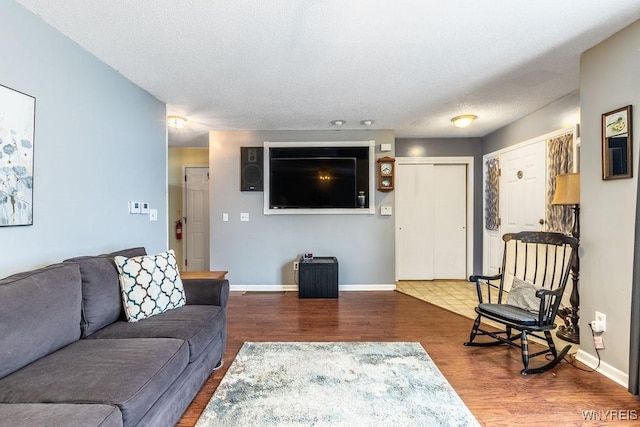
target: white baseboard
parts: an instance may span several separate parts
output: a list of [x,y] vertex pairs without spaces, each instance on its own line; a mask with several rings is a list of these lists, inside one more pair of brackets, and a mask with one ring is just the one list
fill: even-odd
[[[628,374],[621,371],[602,361],[596,371],[627,389],[628,386]],[[598,358],[580,349],[576,354],[576,359],[582,363],[593,369],[598,365]]]
[[395,284],[347,284],[345,285],[340,285],[339,288],[340,291],[393,291],[397,288]]
[[267,292],[298,291],[297,285],[286,285],[278,284],[272,285],[262,284],[249,284],[245,285],[241,284],[230,284],[230,291],[253,292]]
[[[230,284],[230,291],[251,292],[283,292],[283,291],[298,292],[298,285],[283,285],[279,284],[275,285],[268,285],[250,284],[246,285],[240,284]],[[393,291],[397,288],[395,284],[346,284],[339,286],[339,291]]]

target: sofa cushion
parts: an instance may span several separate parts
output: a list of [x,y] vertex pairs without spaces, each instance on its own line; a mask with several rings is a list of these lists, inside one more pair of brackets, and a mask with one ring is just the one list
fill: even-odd
[[115,261],[119,274],[120,286],[126,318],[130,322],[135,322],[149,317],[185,305],[185,295],[182,282],[179,275],[177,264],[173,249],[160,254],[127,258],[122,256],[116,256]]
[[65,262],[72,262],[79,265],[82,278],[82,336],[85,337],[98,330],[124,317],[117,269],[113,260],[115,256],[132,257],[146,255],[144,247],[135,247],[103,255],[78,257],[66,260]]
[[199,356],[203,349],[221,333],[225,333],[226,321],[224,310],[218,306],[196,306],[186,305],[134,323],[121,321],[116,322],[98,331],[88,338],[93,339],[136,338],[173,338],[185,340],[189,345],[189,358],[190,363]]
[[0,403],[93,403],[117,405],[122,413],[124,425],[135,425],[157,399],[176,379],[187,366],[189,356],[187,343],[181,340],[156,338],[152,339],[141,339],[103,340],[81,340],[40,359],[12,374],[0,380]]
[[0,404],[0,426],[40,427],[45,426],[84,426],[117,427],[123,426],[121,411],[115,406],[96,404],[49,404],[45,403],[39,404]]
[[79,339],[80,335],[81,305],[81,281],[78,266],[70,264],[55,264],[44,268],[17,274],[0,280],[0,378],[5,376],[39,358],[57,350]]

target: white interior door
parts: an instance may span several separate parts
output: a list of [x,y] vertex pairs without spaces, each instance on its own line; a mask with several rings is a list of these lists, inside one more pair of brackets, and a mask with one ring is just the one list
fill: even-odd
[[466,165],[459,164],[455,165],[434,165],[434,197],[433,201],[434,215],[434,240],[436,247],[434,251],[434,279],[466,279],[466,226],[467,222],[466,213],[467,190],[466,186],[467,178],[467,170]]
[[399,163],[396,169],[396,273],[397,280],[464,279],[466,275],[467,265],[467,165],[461,164]]
[[185,167],[185,244],[186,248],[185,252],[185,271],[209,271],[209,167]]
[[[502,223],[501,232],[505,233],[525,231],[540,231],[545,229],[546,169],[546,140],[541,141],[510,151],[500,158],[500,163],[506,167],[502,171],[500,187],[504,183],[507,187],[504,202],[499,203],[506,208],[501,213]],[[506,290],[510,289],[513,277],[506,276],[504,280]],[[510,259],[506,259],[507,263],[514,262]]]
[[398,280],[432,280],[434,276],[433,260],[434,246],[434,214],[432,206],[434,195],[433,180],[434,164],[398,164],[396,170],[396,267]]
[[501,235],[506,233],[524,231],[540,231],[544,229],[546,186],[546,149],[545,140],[540,141],[508,152],[500,156],[501,171],[500,194]]

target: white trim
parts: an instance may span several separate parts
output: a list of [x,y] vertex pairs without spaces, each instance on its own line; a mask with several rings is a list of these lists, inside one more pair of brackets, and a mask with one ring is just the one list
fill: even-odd
[[230,291],[253,292],[277,292],[288,291],[297,292],[298,290],[297,285],[286,285],[278,284],[272,285],[262,284],[230,284]]
[[[281,292],[283,291],[298,292],[298,285],[286,285],[278,284],[274,285],[246,284],[232,284],[230,287],[230,291],[235,292],[239,291],[242,292]],[[339,291],[345,291],[349,292],[354,291],[395,291],[397,285],[393,284],[346,284],[344,285],[339,285]]]
[[[263,206],[263,211],[264,215],[303,214],[363,214],[372,215],[376,213],[375,199],[376,173],[375,163],[376,159],[375,146],[375,140],[369,140],[367,141],[332,141],[278,142],[264,141],[263,172],[264,179]],[[360,208],[330,209],[271,209],[269,206],[269,179],[270,175],[269,162],[269,149],[272,147],[369,147],[369,209]]]
[[396,284],[347,284],[345,285],[340,285],[339,288],[340,291],[396,291]]
[[[467,166],[467,231],[466,235],[467,241],[467,257],[466,276],[473,274],[474,244],[474,176],[474,157],[470,156],[461,156],[459,157],[396,157],[396,164],[463,164]],[[397,266],[396,262],[396,268],[395,277],[398,278]],[[398,245],[396,243],[396,258]]]
[[[628,387],[628,374],[621,371],[606,363],[601,361],[599,366],[596,371],[609,379],[626,388]],[[598,365],[598,358],[580,349],[576,354],[576,360],[584,364],[593,369]]]

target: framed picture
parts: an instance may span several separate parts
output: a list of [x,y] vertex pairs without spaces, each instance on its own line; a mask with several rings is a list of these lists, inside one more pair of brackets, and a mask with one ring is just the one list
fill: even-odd
[[632,153],[632,106],[629,105],[602,115],[602,179],[605,180],[625,178],[630,178],[633,176]]
[[33,182],[34,158],[35,98],[7,87],[0,85],[0,226],[21,226],[33,224]]

